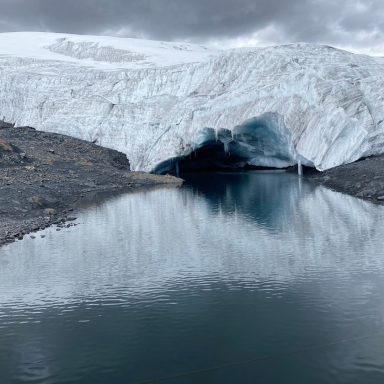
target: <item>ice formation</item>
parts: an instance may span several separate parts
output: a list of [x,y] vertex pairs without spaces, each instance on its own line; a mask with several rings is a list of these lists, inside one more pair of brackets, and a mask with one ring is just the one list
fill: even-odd
[[177,164],[186,167],[204,165],[244,166],[248,164],[259,166],[283,167],[300,163],[323,170],[367,156],[384,153],[384,59],[358,55],[326,46],[298,44],[266,48],[254,48],[217,51],[202,46],[183,43],[170,43],[133,39],[45,33],[2,33],[0,37],[0,119],[20,125],[29,125],[41,130],[67,134],[126,152],[134,169],[168,171]]

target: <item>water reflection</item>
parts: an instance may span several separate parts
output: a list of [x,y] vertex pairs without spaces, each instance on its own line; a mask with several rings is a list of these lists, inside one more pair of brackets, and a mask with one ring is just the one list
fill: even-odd
[[203,196],[211,206],[214,212],[220,212],[231,215],[238,214],[248,218],[264,228],[274,230],[283,230],[289,225],[302,198],[313,192],[316,187],[311,183],[305,182],[295,175],[281,171],[267,172],[258,171],[256,172],[212,173],[205,173],[185,174],[186,185],[190,190]]
[[[118,197],[79,215],[80,226],[57,232],[54,228],[44,231],[46,238],[26,239],[0,249],[0,370],[3,382],[80,383],[134,383],[160,376],[219,365],[225,367],[190,377],[179,377],[175,383],[255,383],[305,382],[318,383],[381,383],[384,377],[383,320],[384,265],[382,248],[384,232],[383,208],[297,180],[296,175],[247,173],[243,174],[218,174],[192,177],[182,189],[163,189]],[[336,340],[348,340],[344,343],[293,355],[290,351],[314,345],[331,344]],[[269,355],[278,357],[257,363],[226,367],[228,363]]]

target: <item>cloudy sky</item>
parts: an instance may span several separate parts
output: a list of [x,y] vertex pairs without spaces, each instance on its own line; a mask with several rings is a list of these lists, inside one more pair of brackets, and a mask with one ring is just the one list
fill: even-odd
[[120,36],[141,37],[159,40],[174,40],[196,42],[228,47],[245,46],[259,46],[295,42],[310,42],[323,43],[360,52],[384,55],[384,0],[368,0],[364,1],[352,0],[64,0],[0,0],[0,32],[13,31],[45,31],[87,34],[102,34]]

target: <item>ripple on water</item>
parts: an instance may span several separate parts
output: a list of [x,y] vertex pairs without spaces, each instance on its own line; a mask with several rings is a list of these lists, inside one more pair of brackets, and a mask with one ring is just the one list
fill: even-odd
[[251,174],[236,176],[216,175],[175,190],[166,189],[122,196],[79,214],[80,226],[59,232],[51,229],[44,230],[45,238],[26,239],[0,249],[0,371],[5,382],[70,383],[140,382],[148,379],[217,366],[221,368],[172,381],[179,383],[208,383],[261,382],[344,383],[381,384],[384,380],[383,324],[384,260],[381,255],[384,235],[383,208],[302,182],[291,175]]

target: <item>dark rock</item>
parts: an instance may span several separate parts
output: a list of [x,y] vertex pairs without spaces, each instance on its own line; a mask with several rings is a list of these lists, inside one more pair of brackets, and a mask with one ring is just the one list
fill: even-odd
[[366,158],[363,161],[358,161],[354,163],[344,165],[319,173],[308,176],[311,179],[318,183],[337,191],[345,193],[380,204],[384,203],[384,155]]
[[149,186],[163,184],[172,184],[177,185],[181,183],[180,179],[163,177],[149,174],[130,172],[130,166],[126,155],[91,143],[66,136],[45,132],[37,131],[29,127],[15,127],[0,122],[0,208],[3,223],[0,227],[0,245],[9,241],[10,235],[5,232],[22,234],[23,227],[26,233],[47,227],[58,221],[57,216],[63,218],[68,212],[72,212],[78,208],[94,204],[110,195],[123,192],[129,188],[137,188],[143,185]]
[[45,209],[44,210],[44,214],[48,216],[53,216],[55,215],[57,211],[55,209],[51,208],[47,208]]

